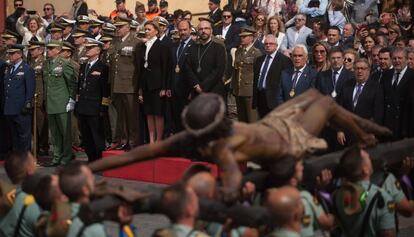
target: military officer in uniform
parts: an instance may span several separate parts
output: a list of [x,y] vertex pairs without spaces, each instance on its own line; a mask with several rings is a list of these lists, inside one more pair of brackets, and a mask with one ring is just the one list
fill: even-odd
[[86,38],[89,32],[79,29],[78,28],[72,36],[74,39],[74,44],[77,50],[76,51],[74,54],[74,60],[78,62],[80,64],[82,64],[87,61],[87,57],[85,55],[86,51],[84,45],[86,42]]
[[244,122],[249,123],[257,121],[257,112],[253,108],[252,104],[253,88],[253,67],[254,63],[258,57],[262,55],[261,51],[253,46],[255,30],[251,27],[245,27],[240,34],[241,40],[241,46],[236,50],[235,57],[235,68],[232,83],[233,94],[234,94],[236,100],[237,112],[238,120]]
[[27,151],[31,149],[32,110],[33,106],[32,102],[35,92],[35,72],[30,66],[23,61],[23,54],[24,46],[22,45],[16,44],[9,47],[6,52],[10,65],[6,71],[3,81],[2,81],[4,90],[2,99],[3,107],[3,113],[6,117],[6,121],[12,132],[13,150],[18,150]]
[[86,55],[88,59],[87,63],[81,65],[80,76],[78,83],[76,110],[80,124],[81,132],[85,146],[85,150],[88,157],[89,163],[102,157],[102,153],[105,148],[105,140],[102,117],[103,113],[108,109],[109,101],[109,94],[108,75],[109,73],[108,66],[99,59],[99,56],[101,52],[102,43],[93,39],[89,38],[87,44],[85,44],[86,50]]
[[36,102],[34,105],[36,112],[36,125],[37,147],[39,155],[47,155],[49,150],[48,135],[48,127],[47,114],[43,104],[44,98],[44,91],[43,68],[43,64],[45,60],[44,53],[45,43],[36,41],[30,41],[28,49],[30,54],[31,58],[30,66],[34,69],[36,78],[36,90],[35,94],[36,98]]
[[113,57],[111,57],[111,92],[113,104],[117,112],[117,122],[114,142],[118,143],[117,149],[122,150],[128,150],[132,146],[138,145],[140,143],[139,139],[138,120],[138,115],[137,90],[138,86],[137,84],[140,67],[135,65],[140,65],[137,55],[139,55],[136,51],[138,50],[140,41],[130,32],[130,19],[128,18],[118,17],[114,24],[117,28],[117,39],[113,41],[115,51]]
[[[67,42],[63,42],[62,45],[62,49],[60,54],[63,58],[68,60],[72,65],[74,69],[76,81],[78,81],[80,66],[78,62],[73,59],[74,52],[77,50],[75,48],[71,43]],[[79,137],[80,137],[80,133],[78,124],[78,120],[74,113],[71,113],[71,122],[72,144],[72,149],[75,151],[83,151],[83,149],[79,147],[81,143]]]
[[1,35],[2,41],[3,39],[2,45],[0,49],[0,59],[6,60],[6,54],[7,47],[18,43],[20,37],[17,33],[7,30]]
[[47,52],[48,58],[44,64],[43,76],[45,85],[45,101],[53,147],[53,160],[50,166],[54,166],[67,164],[72,158],[71,141],[71,123],[70,112],[74,110],[76,90],[76,80],[73,65],[67,60],[59,56],[62,48],[62,43],[58,41],[50,41],[47,47]]

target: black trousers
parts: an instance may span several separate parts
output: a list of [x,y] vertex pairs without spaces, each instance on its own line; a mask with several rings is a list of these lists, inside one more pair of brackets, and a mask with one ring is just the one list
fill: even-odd
[[105,148],[105,137],[104,132],[103,119],[101,116],[97,116],[83,115],[79,114],[78,117],[80,124],[80,128],[83,140],[85,147],[85,151],[88,157],[88,161],[91,162],[98,159],[102,157],[102,153]]
[[21,114],[17,115],[6,115],[7,123],[7,124],[11,131],[12,135],[13,150],[28,151],[31,149],[32,131],[32,115],[24,115]]
[[259,90],[257,94],[257,110],[260,118],[262,118],[268,114],[272,109],[268,107],[267,102],[265,90]]
[[184,129],[182,123],[181,114],[184,108],[189,102],[187,98],[180,96],[173,96],[172,99],[173,103],[172,110],[172,115],[174,122],[174,133],[177,133],[183,130]]

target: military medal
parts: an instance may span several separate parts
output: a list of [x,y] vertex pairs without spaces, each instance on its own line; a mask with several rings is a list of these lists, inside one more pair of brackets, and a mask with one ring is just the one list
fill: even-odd
[[147,68],[148,67],[148,63],[149,62],[145,61],[144,66],[144,68]]
[[331,93],[331,96],[334,98],[336,98],[337,94],[335,90]]
[[291,97],[294,97],[295,95],[295,91],[292,89],[289,93],[290,98]]
[[201,66],[198,66],[197,71],[197,73],[200,73],[202,69]]
[[180,73],[180,68],[178,64],[176,64],[175,71],[176,73]]

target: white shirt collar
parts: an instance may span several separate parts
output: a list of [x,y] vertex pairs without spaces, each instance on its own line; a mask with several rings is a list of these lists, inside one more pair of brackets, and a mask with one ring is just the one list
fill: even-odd
[[344,66],[343,66],[338,70],[334,70],[332,67],[332,70],[331,68],[332,72],[337,71],[337,75],[339,76],[340,75],[342,70],[343,70]]
[[[306,64],[301,68],[297,70],[299,70],[299,73],[303,73],[304,69],[306,68],[307,64]],[[297,69],[295,68],[294,68],[295,72]]]
[[246,47],[245,48],[246,52],[250,50],[254,44],[253,43],[251,44]]
[[99,57],[97,57],[94,61],[90,62],[88,60],[88,64],[90,65],[91,68],[99,59]]

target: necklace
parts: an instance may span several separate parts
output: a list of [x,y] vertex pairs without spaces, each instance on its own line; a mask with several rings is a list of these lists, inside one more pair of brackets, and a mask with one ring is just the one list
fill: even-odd
[[205,54],[211,45],[213,41],[211,40],[206,48],[201,55],[200,57],[200,51],[201,45],[199,45],[198,50],[198,64],[197,73],[200,73],[202,69],[201,66],[201,62]]

